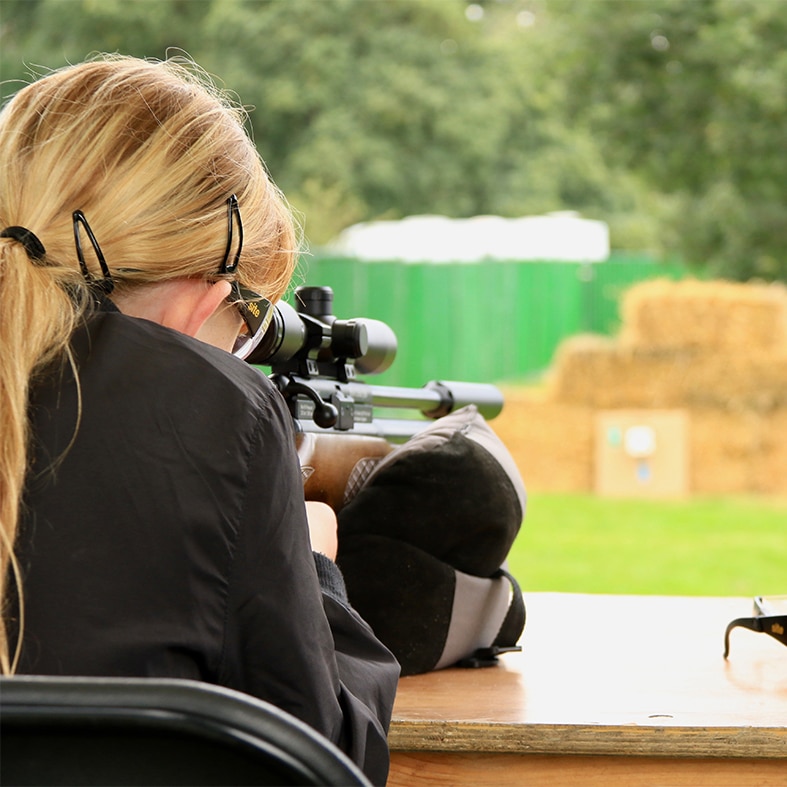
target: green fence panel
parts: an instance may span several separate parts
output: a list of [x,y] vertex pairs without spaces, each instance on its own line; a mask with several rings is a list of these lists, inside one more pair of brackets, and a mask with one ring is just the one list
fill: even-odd
[[338,318],[367,317],[384,321],[395,331],[398,341],[397,359],[390,370],[368,381],[381,384],[417,386],[433,379],[495,382],[531,378],[549,367],[557,347],[566,337],[583,332],[614,334],[620,323],[619,304],[622,293],[637,282],[658,277],[680,278],[688,274],[680,264],[659,264],[643,259],[614,258],[603,263],[530,262],[430,263],[370,262],[317,256],[309,259],[303,267],[301,279],[306,285],[331,287],[334,292],[334,313]]

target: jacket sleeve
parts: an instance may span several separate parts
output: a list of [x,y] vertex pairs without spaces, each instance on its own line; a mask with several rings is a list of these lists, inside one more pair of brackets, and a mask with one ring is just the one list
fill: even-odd
[[[386,783],[389,760],[387,734],[400,667],[391,653],[376,639],[368,625],[348,605],[338,569],[323,556],[313,556],[310,546],[301,475],[294,447],[291,419],[276,391],[271,391],[249,446],[246,485],[228,577],[226,622],[219,680],[226,685],[264,699],[297,716],[344,750],[376,785]],[[321,589],[317,563],[325,590]]]

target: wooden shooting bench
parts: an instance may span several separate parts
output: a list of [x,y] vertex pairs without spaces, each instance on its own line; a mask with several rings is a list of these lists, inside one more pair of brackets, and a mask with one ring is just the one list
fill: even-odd
[[451,669],[401,678],[389,739],[393,757],[388,787],[446,786],[587,787],[635,787],[642,785],[737,787],[787,785],[787,648],[768,635],[735,628],[730,635],[730,660],[723,660],[724,632],[731,619],[752,615],[752,599],[554,594],[526,594],[528,617],[520,653],[503,655],[495,668]]

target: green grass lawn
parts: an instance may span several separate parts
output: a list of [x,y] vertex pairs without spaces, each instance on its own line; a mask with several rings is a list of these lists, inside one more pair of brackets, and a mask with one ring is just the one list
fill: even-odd
[[575,494],[530,494],[524,524],[510,555],[509,566],[525,592],[545,591],[628,594],[753,596],[787,594],[787,500],[748,498],[701,498],[679,501],[622,500]]

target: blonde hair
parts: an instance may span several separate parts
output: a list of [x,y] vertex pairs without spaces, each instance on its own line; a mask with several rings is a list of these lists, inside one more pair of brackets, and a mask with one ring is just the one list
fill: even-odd
[[[22,611],[20,579],[13,554],[28,460],[28,392],[31,381],[55,359],[68,358],[70,335],[93,303],[74,249],[72,214],[76,209],[85,213],[119,288],[180,277],[216,278],[227,243],[227,198],[234,193],[240,206],[244,233],[243,251],[235,276],[241,284],[274,301],[284,294],[296,265],[298,238],[292,215],[282,194],[273,183],[244,127],[245,114],[191,64],[178,60],[160,62],[117,56],[102,57],[54,72],[23,88],[0,112],[0,229],[17,225],[32,231],[47,249],[43,260],[31,259],[20,241],[0,237],[0,446],[0,601],[4,621],[0,629],[0,672],[13,673],[20,653],[21,631],[13,653],[6,632],[8,574],[14,574]],[[85,254],[92,271],[100,277],[94,257]]]

